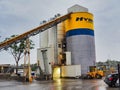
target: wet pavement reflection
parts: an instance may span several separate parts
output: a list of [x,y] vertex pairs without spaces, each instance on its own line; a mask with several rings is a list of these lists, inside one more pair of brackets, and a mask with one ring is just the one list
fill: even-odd
[[0,80],[0,90],[120,90],[120,88],[117,87],[115,88],[108,87],[104,82],[104,81],[99,79],[89,80],[73,79],[54,79],[56,80],[46,81],[33,81],[32,83],[24,82],[10,81],[6,81]]

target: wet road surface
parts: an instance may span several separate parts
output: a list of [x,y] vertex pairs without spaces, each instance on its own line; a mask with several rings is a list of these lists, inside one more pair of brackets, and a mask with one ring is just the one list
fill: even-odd
[[0,80],[0,90],[120,90],[120,88],[112,88],[107,86],[103,81],[103,80],[98,79],[94,80],[96,79],[92,80],[88,80],[74,79],[56,79],[58,80],[48,81],[33,81],[32,83],[24,82],[10,81],[6,81]]

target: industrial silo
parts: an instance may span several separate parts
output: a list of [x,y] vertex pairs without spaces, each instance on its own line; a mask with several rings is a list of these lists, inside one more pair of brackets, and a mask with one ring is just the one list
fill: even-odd
[[71,52],[71,64],[75,65],[80,64],[81,66],[81,72],[82,74],[86,74],[88,72],[89,68],[89,66],[91,66],[95,65],[96,58],[95,57],[95,44],[94,35],[93,14],[89,13],[87,8],[82,7],[78,5],[76,5],[68,9],[68,12],[72,12],[71,16],[69,17],[71,18],[65,21],[66,38],[66,45],[67,51]]
[[48,74],[52,74],[52,70],[51,66],[53,63],[56,64],[60,64],[60,60],[58,60],[58,56],[61,51],[62,53],[62,41],[65,35],[64,23],[62,22],[50,28],[45,31],[40,33],[40,46],[38,50],[37,48],[37,59],[40,63],[41,69]]
[[40,63],[40,64],[42,71],[46,73],[47,74],[52,74],[52,72],[51,63],[55,63],[56,62],[55,57],[56,59],[55,54],[55,48],[58,48],[55,46],[56,44],[55,40],[56,42],[56,35],[57,37],[56,33],[57,25],[48,29],[43,32],[41,32],[39,36],[40,42],[39,41],[40,45],[40,46],[37,50],[37,59]]

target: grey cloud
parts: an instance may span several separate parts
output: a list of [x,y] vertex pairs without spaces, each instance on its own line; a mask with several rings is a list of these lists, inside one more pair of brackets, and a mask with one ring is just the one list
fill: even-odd
[[[119,41],[120,36],[119,25],[120,18],[119,16],[120,12],[119,7],[120,9],[119,2],[120,4],[120,0],[56,0],[52,0],[50,3],[50,0],[11,0],[13,1],[7,0],[0,0],[0,34],[4,37],[11,35],[14,33],[15,33],[19,34],[29,30],[39,25],[40,21],[51,18],[53,16],[58,13],[63,14],[67,13],[67,8],[68,8],[75,4],[78,4],[88,8],[90,12],[94,14],[95,31],[96,49],[97,56],[97,61],[101,60],[105,61],[110,53],[111,57],[112,58],[118,59],[119,57],[118,53],[120,53],[120,48],[118,47],[120,44],[120,39]],[[116,52],[118,54],[113,54]],[[8,32],[9,30],[9,34]]]

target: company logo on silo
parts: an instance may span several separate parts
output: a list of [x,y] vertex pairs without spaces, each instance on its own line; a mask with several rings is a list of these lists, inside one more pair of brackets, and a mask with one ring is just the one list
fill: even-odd
[[83,17],[76,17],[76,21],[87,21],[85,22],[93,23],[93,20],[89,18]]

